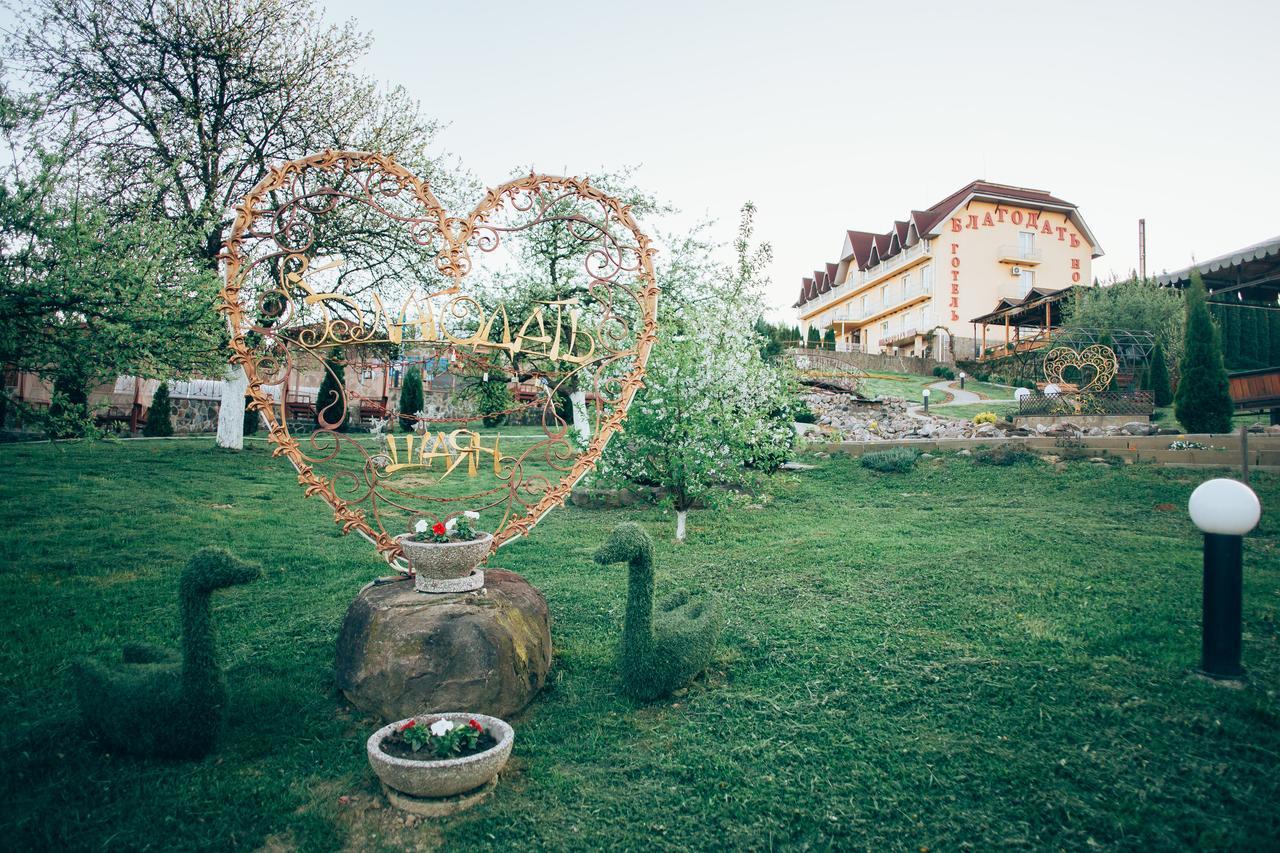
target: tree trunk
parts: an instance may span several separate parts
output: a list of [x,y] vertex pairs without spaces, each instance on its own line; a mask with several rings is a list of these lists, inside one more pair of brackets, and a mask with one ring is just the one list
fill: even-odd
[[591,440],[591,430],[586,403],[586,395],[584,391],[578,390],[570,393],[571,406],[573,414],[574,427],[584,444]]
[[681,543],[685,541],[686,533],[686,529],[687,509],[677,509],[676,530],[676,541]]
[[217,435],[217,446],[235,450],[243,450],[243,435],[245,404],[245,395],[248,385],[247,375],[240,365],[228,365],[227,371],[224,377],[220,404]]

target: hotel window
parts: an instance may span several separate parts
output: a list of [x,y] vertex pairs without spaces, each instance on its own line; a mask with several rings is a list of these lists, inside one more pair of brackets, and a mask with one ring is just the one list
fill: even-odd
[[868,296],[864,294],[861,298],[861,316],[865,317],[868,313]]
[[1032,256],[1035,246],[1035,232],[1023,231],[1019,233],[1019,241],[1018,245],[1020,258],[1028,258]]
[[922,332],[926,330],[928,326],[927,315],[928,306],[922,306],[919,312],[919,320],[917,329]]
[[1033,270],[1025,269],[1020,270],[1020,282],[1022,295],[1026,296],[1035,284],[1035,274]]
[[921,269],[921,276],[922,292],[926,293],[930,293],[932,289],[933,279],[933,263],[925,264]]
[[889,336],[889,327],[890,325],[888,320],[884,320],[881,325],[881,337],[887,339]]
[[890,304],[889,289],[889,285],[884,285],[881,289],[881,299],[882,307],[886,307]]
[[906,300],[910,288],[911,274],[908,273],[903,276],[901,281],[902,289],[902,298]]

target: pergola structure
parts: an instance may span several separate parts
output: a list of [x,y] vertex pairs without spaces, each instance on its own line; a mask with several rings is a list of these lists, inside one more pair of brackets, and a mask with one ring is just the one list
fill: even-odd
[[1193,270],[1199,272],[1210,294],[1237,293],[1242,301],[1257,302],[1276,302],[1280,296],[1280,235],[1230,253],[1213,258],[1178,271],[1157,276],[1156,280],[1159,285],[1181,288],[1188,286]]
[[[1053,342],[1053,330],[1061,326],[1065,302],[1079,286],[1070,286],[1062,289],[1032,288],[1022,299],[1002,298],[993,311],[972,319],[975,341],[981,341],[977,359],[983,360],[989,357],[1004,357],[1011,353],[1041,348]],[[988,354],[988,332],[991,325],[1003,328],[1003,346]],[[1035,329],[1033,336],[1023,337],[1023,328]]]

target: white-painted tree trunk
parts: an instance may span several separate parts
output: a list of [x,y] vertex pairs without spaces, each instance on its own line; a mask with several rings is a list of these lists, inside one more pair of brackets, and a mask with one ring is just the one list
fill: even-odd
[[584,443],[590,441],[591,431],[586,402],[586,393],[580,390],[571,393],[570,397],[575,429]]
[[245,408],[245,394],[248,384],[247,376],[241,365],[229,365],[224,378],[220,403],[217,436],[217,446],[237,450],[243,449],[243,427]]
[[677,510],[676,542],[684,542],[686,533],[686,528],[687,510]]

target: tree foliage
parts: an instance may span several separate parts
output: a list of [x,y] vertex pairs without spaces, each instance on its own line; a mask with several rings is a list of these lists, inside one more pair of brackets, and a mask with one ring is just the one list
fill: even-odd
[[723,486],[743,484],[753,476],[749,466],[764,460],[776,466],[790,449],[794,436],[790,417],[795,408],[794,392],[784,368],[761,357],[762,340],[755,333],[764,281],[761,274],[772,254],[768,244],[752,248],[754,206],[744,205],[736,246],[736,265],[714,263],[706,249],[687,242],[672,247],[672,263],[660,277],[666,285],[661,317],[662,341],[651,354],[644,388],[630,407],[625,432],[608,444],[601,471],[633,482],[664,485],[671,494],[680,519],[695,502],[713,502]]
[[1147,331],[1153,334],[1169,356],[1176,362],[1182,350],[1184,322],[1184,308],[1180,294],[1176,289],[1161,287],[1152,279],[1141,280],[1135,277],[1106,287],[1079,288],[1065,305],[1064,327],[1108,331]]
[[358,70],[372,40],[351,22],[326,25],[314,0],[259,0],[217,3],[182,0],[37,0],[28,7],[6,48],[48,105],[41,128],[64,139],[93,169],[98,194],[122,214],[169,219],[196,235],[198,257],[214,265],[234,206],[278,162],[333,147],[386,151],[445,190],[449,178],[426,153],[437,129],[401,87],[384,88]]
[[1233,408],[1226,371],[1224,366],[1219,333],[1209,313],[1204,285],[1198,272],[1193,272],[1190,284],[1186,290],[1185,339],[1178,386],[1174,399],[1176,418],[1189,433],[1221,433],[1230,431]]

